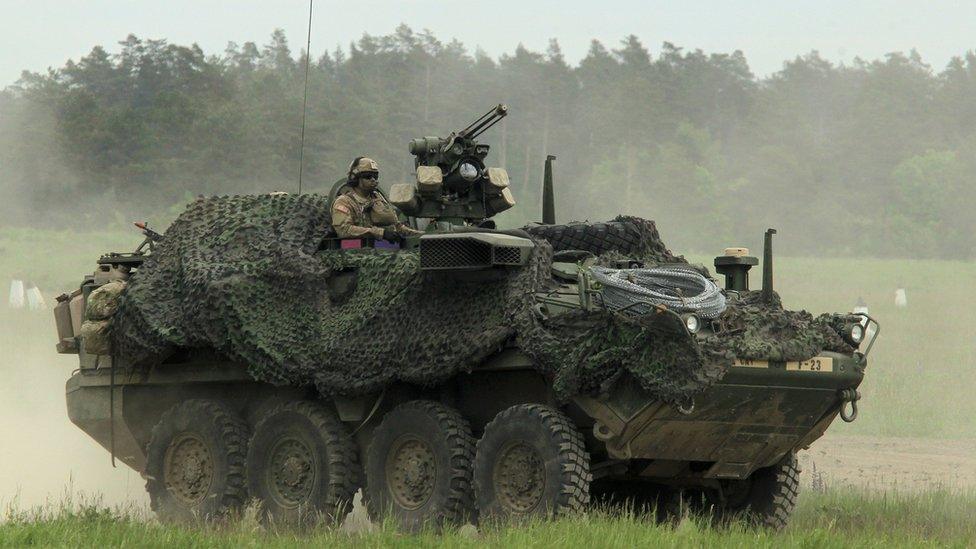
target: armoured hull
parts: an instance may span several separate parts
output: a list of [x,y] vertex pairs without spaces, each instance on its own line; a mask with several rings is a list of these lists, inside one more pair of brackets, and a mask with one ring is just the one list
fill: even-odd
[[805,448],[822,435],[845,403],[842,397],[845,389],[856,389],[862,380],[865,364],[854,358],[832,352],[813,359],[833,366],[830,371],[799,371],[787,369],[788,363],[759,361],[733,366],[723,379],[685,406],[671,406],[651,398],[631,379],[622,379],[605,395],[599,398],[577,397],[574,401],[595,420],[593,435],[605,445],[609,457],[617,459],[647,459],[656,461],[641,472],[641,476],[666,480],[687,472],[686,463],[696,462],[703,478],[726,479],[745,479],[757,469],[772,465],[789,452]]
[[[821,370],[798,370],[798,364],[761,361],[735,364],[721,380],[685,406],[665,403],[650,396],[629,376],[617,380],[609,391],[597,397],[577,396],[572,401],[586,417],[581,423],[589,427],[597,454],[603,453],[611,460],[648,460],[638,475],[656,481],[679,483],[692,479],[745,479],[756,470],[773,464],[789,453],[807,447],[823,434],[846,403],[843,392],[856,389],[863,378],[866,362],[836,353],[819,355]],[[229,362],[200,361],[166,366],[149,375],[118,375],[113,379],[108,369],[81,369],[68,380],[66,388],[67,409],[70,420],[129,467],[143,472],[151,426],[160,411],[186,398],[218,396],[242,410],[250,408],[248,402],[282,394],[286,390],[250,380],[243,365]],[[489,359],[472,373],[444,384],[441,389],[452,392],[478,393],[481,401],[469,415],[490,417],[506,405],[552,398],[542,393],[545,379],[533,387],[516,376],[520,372],[534,378],[529,357],[510,348]],[[370,418],[363,411],[376,405],[379,394],[357,399],[336,399],[353,428]],[[525,390],[517,397],[507,380],[513,380]],[[492,399],[496,405],[483,404]]]

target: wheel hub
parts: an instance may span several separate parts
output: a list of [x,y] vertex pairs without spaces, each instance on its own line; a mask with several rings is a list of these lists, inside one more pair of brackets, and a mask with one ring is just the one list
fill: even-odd
[[200,437],[192,433],[186,433],[175,438],[168,448],[164,457],[163,470],[166,488],[174,497],[185,505],[192,506],[201,502],[206,496],[210,489],[214,475],[214,466],[212,454],[209,448]]
[[535,508],[541,500],[544,492],[545,482],[545,470],[543,461],[536,450],[525,442],[519,441],[510,444],[500,453],[496,464],[494,477],[495,491],[499,499],[508,507],[520,513],[527,512]]
[[302,441],[292,438],[287,438],[280,441],[272,450],[270,464],[272,472],[271,477],[271,488],[276,500],[285,507],[295,507],[301,504],[307,503],[314,485],[314,460],[311,449]]
[[393,447],[387,459],[387,482],[389,490],[398,504],[409,510],[417,509],[427,502],[433,490],[436,477],[436,465],[433,451],[426,442],[414,437],[409,437]]

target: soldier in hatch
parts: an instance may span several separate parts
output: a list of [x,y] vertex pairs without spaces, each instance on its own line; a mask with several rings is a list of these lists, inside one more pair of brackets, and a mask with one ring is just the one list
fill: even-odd
[[379,172],[377,163],[368,157],[357,157],[350,166],[347,185],[352,189],[335,199],[331,210],[333,227],[340,238],[364,238],[369,237],[397,242],[407,236],[423,234],[399,222],[397,210],[377,191]]

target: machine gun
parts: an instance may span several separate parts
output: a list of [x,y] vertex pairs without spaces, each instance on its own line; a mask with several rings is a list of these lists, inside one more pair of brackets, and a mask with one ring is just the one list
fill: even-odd
[[163,238],[163,235],[148,227],[148,223],[143,221],[144,222],[134,222],[133,225],[137,227],[143,234],[146,238],[138,248],[135,253],[140,254],[148,247],[148,251],[152,252],[156,243],[160,242]]
[[155,245],[163,240],[164,236],[149,227],[146,221],[132,223],[145,237],[141,244],[132,252],[113,252],[105,254],[97,261],[99,268],[96,274],[100,273],[104,277],[120,276],[127,277],[131,270],[140,267],[148,254],[153,252]]
[[430,218],[454,224],[478,223],[514,206],[515,202],[510,190],[508,174],[503,168],[487,167],[484,161],[490,149],[490,145],[478,143],[476,139],[508,114],[506,105],[499,104],[463,129],[452,133],[447,137],[426,137],[410,140],[409,151],[415,158],[416,184],[398,184],[391,186],[390,202],[409,216]]

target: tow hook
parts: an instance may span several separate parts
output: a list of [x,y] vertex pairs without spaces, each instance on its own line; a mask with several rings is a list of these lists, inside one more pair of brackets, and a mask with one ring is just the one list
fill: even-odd
[[[842,420],[848,423],[854,422],[858,415],[857,401],[861,398],[859,391],[850,388],[839,391],[839,395],[842,402],[841,404],[840,415]],[[848,412],[847,404],[850,404],[850,411]]]

